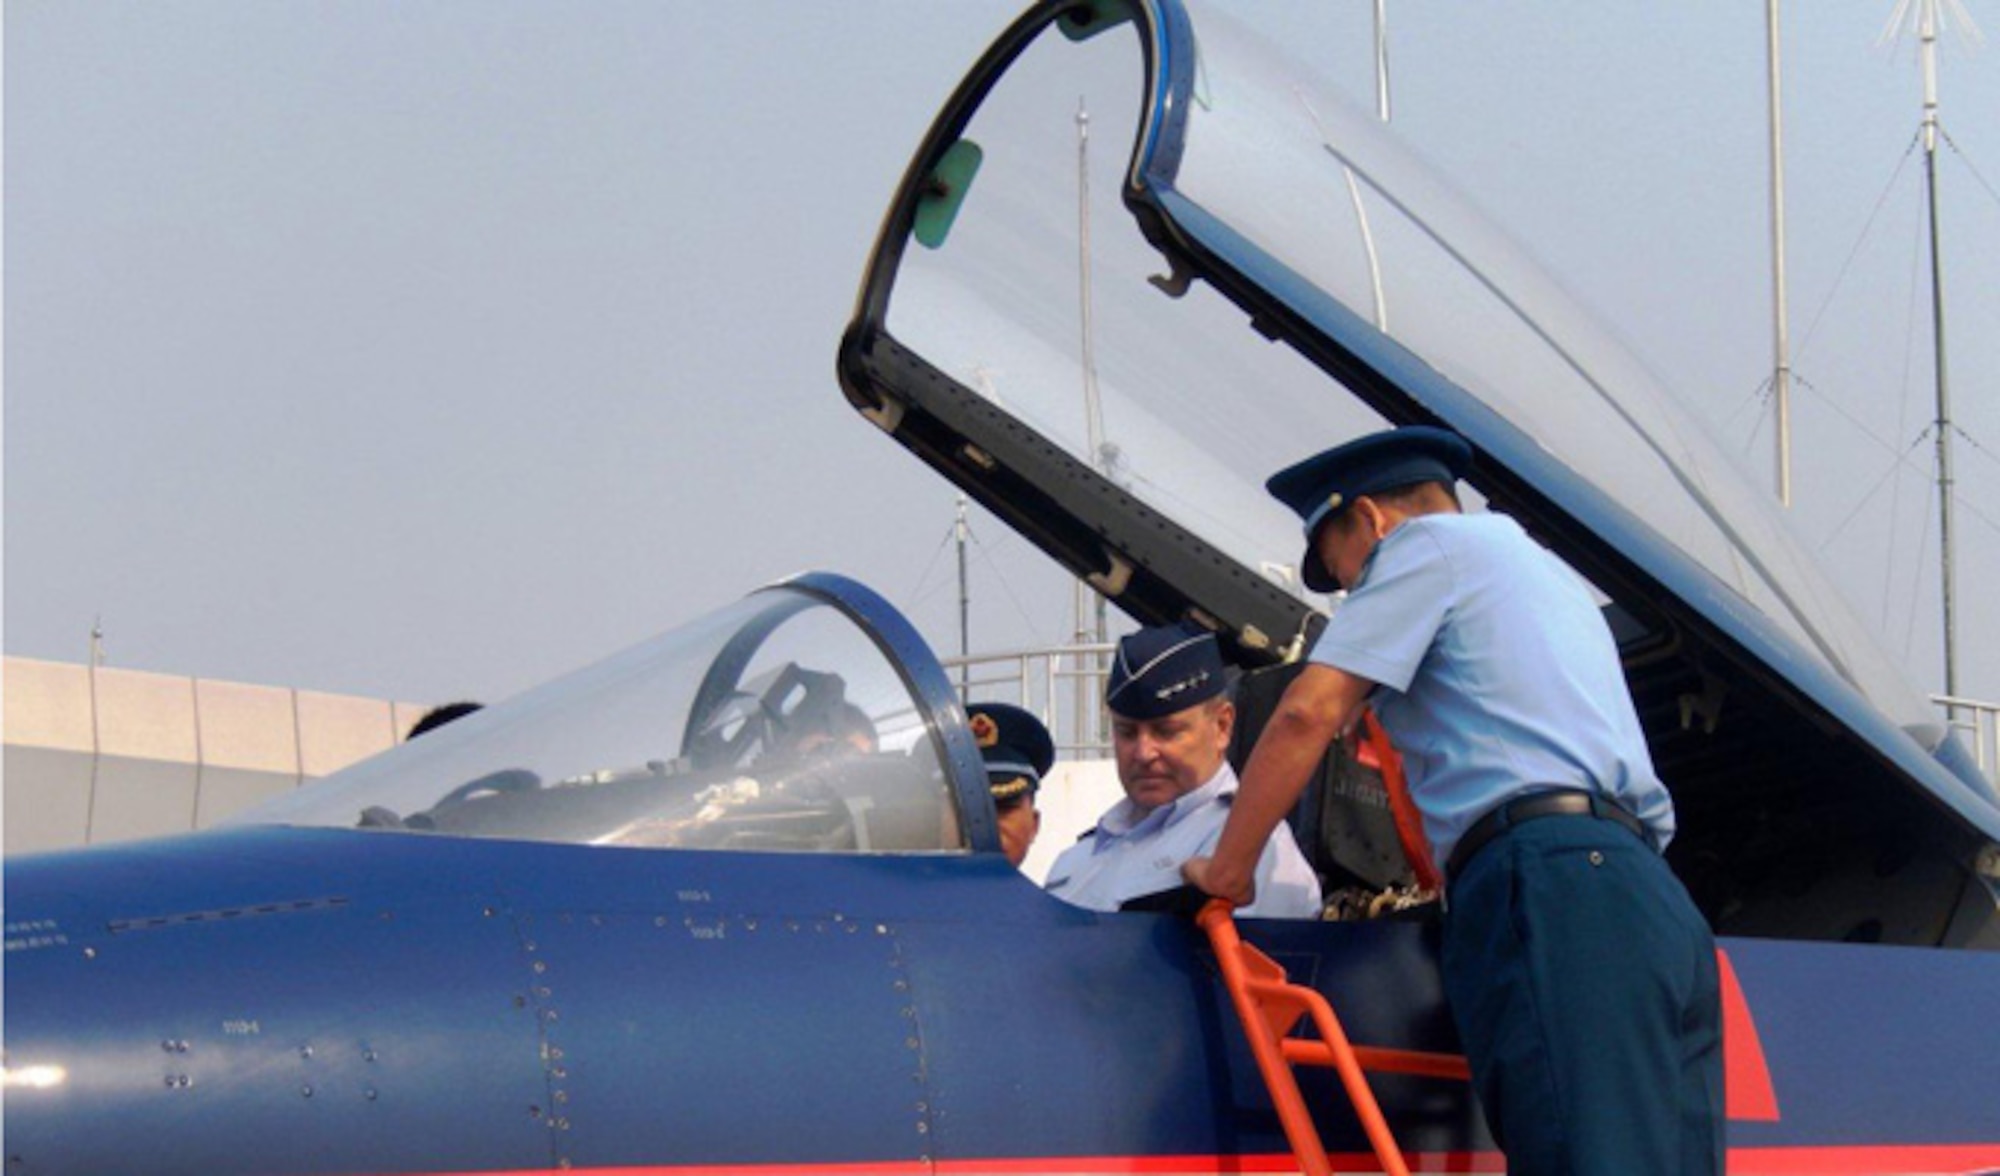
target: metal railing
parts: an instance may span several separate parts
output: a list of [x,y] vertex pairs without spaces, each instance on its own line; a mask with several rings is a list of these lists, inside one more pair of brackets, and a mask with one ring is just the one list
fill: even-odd
[[2000,704],[1947,695],[1933,695],[1932,700],[1942,711],[1949,727],[1957,732],[1969,744],[1976,763],[1988,780],[2000,785]]
[[1007,651],[941,659],[963,701],[1008,702],[1033,712],[1049,727],[1060,760],[1109,758],[1112,748],[1102,703],[1106,674],[1116,647],[1114,643],[1087,643],[1036,649]]

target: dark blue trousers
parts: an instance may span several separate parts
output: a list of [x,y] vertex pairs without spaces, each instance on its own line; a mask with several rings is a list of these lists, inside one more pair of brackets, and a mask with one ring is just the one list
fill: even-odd
[[1720,1176],[1724,1161],[1724,1117],[1719,980],[1712,935],[1678,880],[1655,851],[1622,826],[1587,816],[1558,816],[1524,822],[1493,840],[1450,881],[1444,936],[1444,982],[1490,1130],[1506,1154],[1510,1176]]

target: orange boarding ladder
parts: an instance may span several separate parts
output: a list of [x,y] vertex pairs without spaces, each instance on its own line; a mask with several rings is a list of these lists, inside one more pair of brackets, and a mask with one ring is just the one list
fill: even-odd
[[[1469,1081],[1469,1067],[1462,1056],[1351,1045],[1328,1001],[1317,990],[1290,983],[1280,965],[1239,937],[1228,902],[1212,899],[1196,918],[1213,945],[1222,973],[1289,1142],[1305,1176],[1330,1176],[1333,1170],[1292,1070],[1293,1065],[1331,1066],[1337,1072],[1386,1176],[1408,1176],[1408,1168],[1363,1073],[1372,1070]],[[1318,1038],[1290,1036],[1307,1016]]]

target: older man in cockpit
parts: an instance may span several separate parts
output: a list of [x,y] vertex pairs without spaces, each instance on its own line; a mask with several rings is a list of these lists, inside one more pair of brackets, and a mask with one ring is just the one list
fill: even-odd
[[[1090,909],[1115,910],[1132,899],[1177,888],[1181,884],[1180,865],[1189,858],[1210,853],[1228,815],[1238,781],[1226,757],[1235,718],[1220,651],[1212,634],[1183,625],[1144,629],[1122,640],[1107,685],[1117,771],[1127,797],[1108,810],[1093,828],[1056,860],[1045,887],[1058,898]],[[1316,918],[1321,910],[1320,884],[1283,822],[1268,837],[1256,867],[1257,898],[1243,913],[1261,917]]]

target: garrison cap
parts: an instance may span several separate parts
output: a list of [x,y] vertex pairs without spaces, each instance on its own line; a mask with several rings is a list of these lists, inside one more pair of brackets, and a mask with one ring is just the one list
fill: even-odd
[[1315,550],[1315,536],[1320,526],[1340,513],[1354,498],[1420,483],[1438,482],[1451,487],[1471,466],[1472,452],[1468,443],[1453,431],[1427,426],[1406,426],[1359,437],[1285,468],[1266,480],[1267,491],[1303,518],[1307,547],[1300,566],[1305,584],[1317,592],[1330,592],[1340,587]]
[[968,723],[985,761],[990,791],[996,803],[1004,803],[1020,797],[1032,797],[1055,760],[1055,748],[1048,730],[1033,714],[1017,706],[999,703],[977,703],[967,706]]
[[1109,710],[1128,719],[1150,719],[1176,713],[1224,693],[1228,685],[1219,646],[1213,633],[1186,623],[1142,629],[1122,639],[1108,677],[1105,702]]

